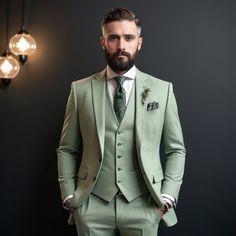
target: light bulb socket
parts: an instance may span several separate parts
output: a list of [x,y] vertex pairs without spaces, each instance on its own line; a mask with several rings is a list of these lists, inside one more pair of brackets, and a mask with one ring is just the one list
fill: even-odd
[[4,87],[5,88],[9,86],[11,82],[11,79],[5,79],[1,78],[2,83]]
[[10,56],[14,56],[13,52],[12,54],[8,49],[6,49],[2,52],[1,56],[4,57]]
[[21,64],[24,65],[28,58],[28,56],[26,55],[19,55],[18,57]]
[[6,48],[2,53],[2,57],[5,57],[9,55],[9,52]]
[[21,28],[18,32],[18,34],[24,34],[22,33],[26,34],[29,34],[26,30],[24,26],[25,25],[21,26]]

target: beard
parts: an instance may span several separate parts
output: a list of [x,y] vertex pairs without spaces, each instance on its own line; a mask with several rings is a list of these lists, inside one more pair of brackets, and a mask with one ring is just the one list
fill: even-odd
[[[125,51],[119,50],[117,52],[113,53],[109,53],[105,47],[105,56],[108,64],[111,69],[115,72],[125,72],[132,68],[135,62],[136,57],[138,52],[138,48],[136,51],[133,55]],[[125,56],[125,58],[120,58],[117,56]]]

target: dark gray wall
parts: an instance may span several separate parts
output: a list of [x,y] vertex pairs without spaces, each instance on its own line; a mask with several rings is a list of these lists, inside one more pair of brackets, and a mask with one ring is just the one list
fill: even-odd
[[[29,58],[29,62],[23,67],[19,75],[6,90],[0,89],[0,206],[1,210],[0,235],[21,235],[37,236],[46,235],[75,235],[75,228],[66,225],[67,214],[61,207],[56,166],[56,150],[59,140],[66,102],[69,92],[71,82],[102,70],[105,66],[103,52],[99,46],[100,29],[99,24],[104,12],[113,7],[127,7],[133,9],[142,20],[144,43],[137,62],[139,69],[165,80],[173,81],[187,149],[186,173],[177,210],[179,222],[176,227],[159,229],[161,235],[201,236],[236,235],[234,219],[236,192],[235,158],[236,100],[235,91],[236,67],[236,2],[228,0],[180,0],[176,1],[166,0],[134,1],[130,0],[90,1],[54,1],[40,0],[42,1],[26,1],[29,10],[27,18],[27,29],[36,39],[38,48],[35,54]],[[20,24],[20,1],[12,0],[10,15],[10,36],[19,30]],[[0,50],[4,50],[4,1],[0,0]]]

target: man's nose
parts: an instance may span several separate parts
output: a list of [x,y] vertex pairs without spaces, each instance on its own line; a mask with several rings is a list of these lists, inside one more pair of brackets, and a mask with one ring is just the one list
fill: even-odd
[[118,44],[118,48],[121,50],[125,50],[125,42],[123,38],[120,38]]

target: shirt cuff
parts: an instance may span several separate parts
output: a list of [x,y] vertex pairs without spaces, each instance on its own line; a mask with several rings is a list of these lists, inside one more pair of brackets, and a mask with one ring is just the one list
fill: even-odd
[[176,204],[176,199],[172,196],[168,194],[164,194],[166,193],[162,194],[162,196],[164,200],[167,205],[168,209],[169,209],[175,206]]
[[69,200],[74,197],[73,196],[72,194],[70,195],[68,195],[63,201],[63,208],[67,210],[69,210],[69,209],[66,205],[66,204],[68,201]]

